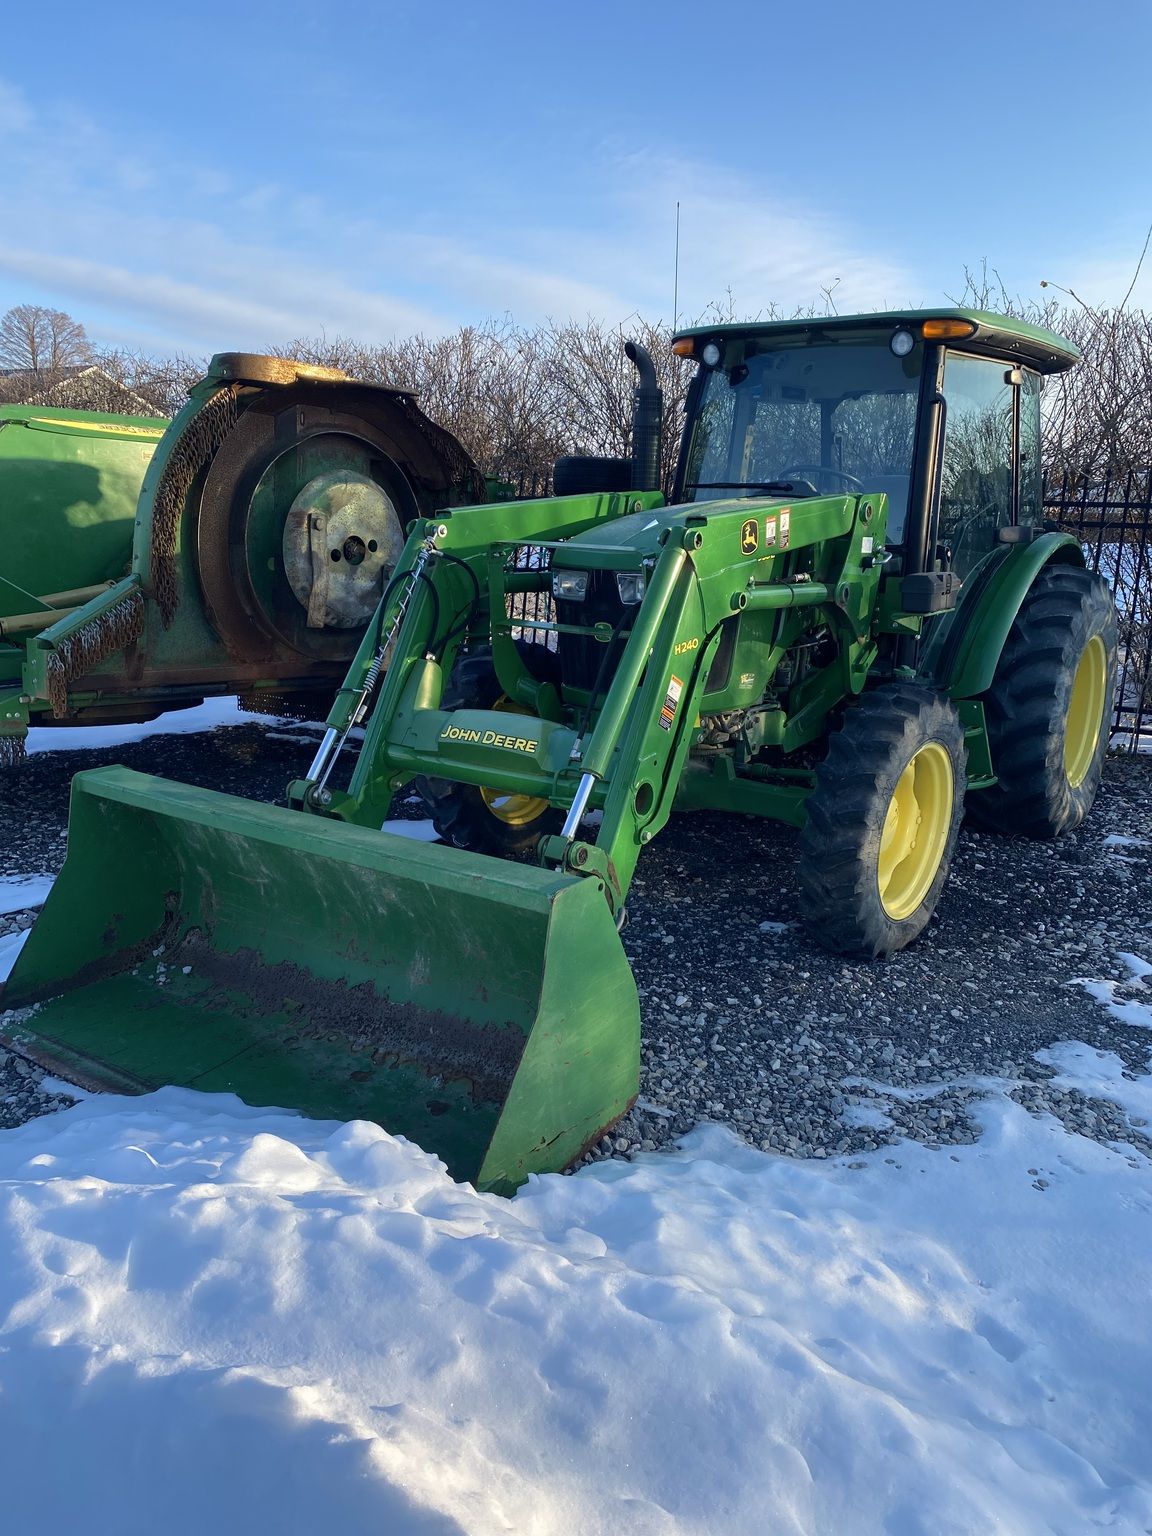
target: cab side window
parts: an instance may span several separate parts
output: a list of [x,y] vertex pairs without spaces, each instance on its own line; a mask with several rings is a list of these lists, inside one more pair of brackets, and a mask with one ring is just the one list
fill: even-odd
[[997,530],[1011,523],[1011,455],[1013,412],[1013,387],[1006,382],[1006,364],[950,352],[945,362],[944,387],[947,409],[940,497],[940,541],[951,549],[953,569],[963,578],[995,543]]

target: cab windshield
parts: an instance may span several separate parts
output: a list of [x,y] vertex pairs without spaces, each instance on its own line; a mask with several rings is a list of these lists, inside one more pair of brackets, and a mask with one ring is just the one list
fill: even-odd
[[923,348],[917,345],[908,357],[897,358],[884,337],[882,344],[873,338],[788,346],[773,342],[771,351],[752,340],[730,347],[726,365],[712,369],[704,380],[685,478],[684,497],[694,502],[745,495],[887,494],[889,500],[888,543],[899,543],[906,521]]

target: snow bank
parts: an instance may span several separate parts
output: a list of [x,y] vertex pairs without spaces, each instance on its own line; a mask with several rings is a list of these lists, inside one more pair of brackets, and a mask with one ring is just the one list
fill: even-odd
[[[849,1165],[769,1158],[713,1126],[695,1132],[682,1152],[535,1180],[510,1203],[451,1183],[437,1160],[365,1123],[322,1123],[171,1088],[142,1099],[95,1098],[0,1137],[0,1459],[4,1528],[14,1534],[77,1530],[96,1536],[298,1533],[487,1533],[754,1536],[939,1536],[1142,1531],[1152,1523],[1147,1299],[1152,1290],[1152,1164],[1066,1133],[1002,1098],[981,1106],[986,1132],[979,1145],[935,1152],[911,1145]],[[1059,1067],[1107,1079],[1112,1066],[1095,1052],[1089,1064],[1064,1054]]]
[[122,725],[61,727],[31,726],[26,742],[26,752],[31,753],[57,751],[104,750],[140,741],[155,735],[186,734],[210,731],[220,726],[260,723],[276,726],[281,723],[281,717],[243,712],[234,697],[209,699],[199,706],[163,713],[152,721]]

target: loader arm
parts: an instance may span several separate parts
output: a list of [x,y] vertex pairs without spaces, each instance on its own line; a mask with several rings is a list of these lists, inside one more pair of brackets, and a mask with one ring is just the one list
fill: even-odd
[[[794,718],[781,732],[803,733],[807,716],[822,720],[829,701],[860,691],[876,651],[872,622],[881,566],[869,558],[887,515],[885,498],[834,496],[783,509],[789,534],[782,541],[746,549],[751,507],[743,500],[704,515],[687,508],[661,522],[649,556],[645,596],[614,628],[592,625],[592,636],[608,646],[623,643],[603,696],[563,708],[555,691],[534,681],[511,637],[522,626],[557,633],[588,632],[586,626],[509,617],[505,602],[510,587],[540,586],[539,572],[514,570],[516,551],[528,543],[545,558],[563,551],[622,570],[637,565],[637,550],[597,535],[597,529],[623,517],[647,534],[661,498],[651,494],[517,504],[514,519],[472,509],[414,527],[396,582],[368,631],[329,719],[330,741],[337,742],[364,709],[365,738],[346,790],[328,788],[323,748],[308,777],[289,786],[289,803],[298,809],[379,828],[395,791],[419,774],[543,800],[567,814],[562,834],[544,839],[538,854],[545,867],[596,880],[614,913],[622,907],[640,851],[666,823],[681,791],[725,624],[740,622],[747,637],[734,652],[744,669],[738,682],[755,702],[771,682],[778,661],[814,611],[844,638],[834,665],[796,691]],[[491,643],[502,689],[534,711],[530,718],[488,710],[448,711],[441,706],[455,654],[465,640]],[[793,820],[801,788],[784,773],[770,782],[748,770],[744,791]],[[365,709],[365,686],[386,653],[388,666],[370,710]],[[588,811],[602,811],[602,826],[591,841],[581,836],[581,821]],[[780,507],[769,504],[750,521],[780,529]],[[693,794],[708,803],[697,772]]]

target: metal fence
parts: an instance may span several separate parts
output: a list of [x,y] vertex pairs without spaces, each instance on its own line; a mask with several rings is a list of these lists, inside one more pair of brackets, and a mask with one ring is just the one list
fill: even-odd
[[1152,469],[1113,477],[1094,477],[1067,472],[1049,480],[1045,492],[1046,516],[1080,540],[1090,567],[1105,577],[1114,593],[1120,624],[1118,681],[1112,745],[1133,750],[1152,747]]

